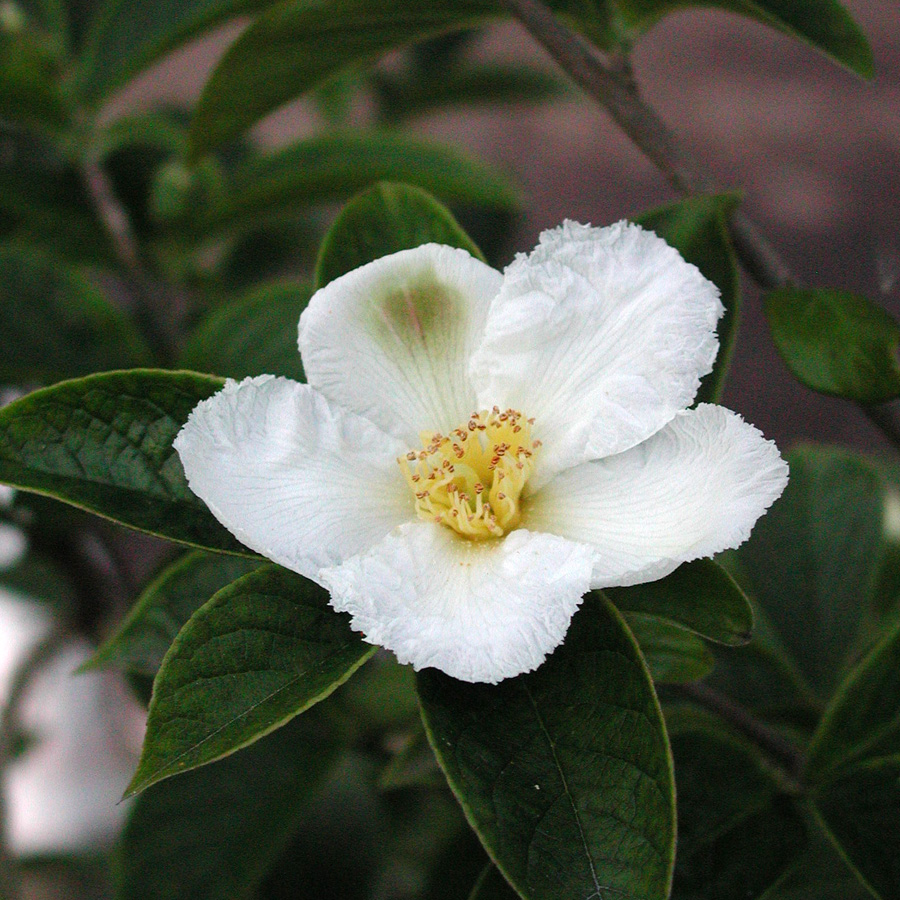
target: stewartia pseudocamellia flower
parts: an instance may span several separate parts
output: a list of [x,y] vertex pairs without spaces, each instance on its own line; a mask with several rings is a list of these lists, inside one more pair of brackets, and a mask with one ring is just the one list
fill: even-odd
[[544,233],[532,254],[519,256],[502,274],[458,249],[431,244],[387,256],[338,278],[314,295],[300,321],[300,350],[309,385],[267,375],[233,383],[195,408],[176,442],[191,487],[246,546],[329,589],[333,608],[351,613],[353,627],[417,668],[433,666],[466,681],[494,682],[534,669],[563,640],[572,615],[587,590],[656,580],[685,562],[739,545],[786,484],[787,469],[775,446],[733,412],[711,404],[688,409],[717,352],[715,326],[722,312],[717,289],[661,239],[631,223],[595,228],[569,223]]

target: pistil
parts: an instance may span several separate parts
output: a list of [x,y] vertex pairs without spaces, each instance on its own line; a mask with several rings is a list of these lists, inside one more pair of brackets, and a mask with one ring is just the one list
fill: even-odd
[[521,520],[520,495],[534,467],[534,461],[540,442],[531,440],[532,419],[526,419],[520,412],[510,409],[502,411],[496,405],[492,410],[473,413],[466,424],[447,434],[425,432],[421,436],[423,448],[397,460],[416,499],[416,509],[420,518],[448,526],[464,537],[475,540],[499,537],[518,526]]

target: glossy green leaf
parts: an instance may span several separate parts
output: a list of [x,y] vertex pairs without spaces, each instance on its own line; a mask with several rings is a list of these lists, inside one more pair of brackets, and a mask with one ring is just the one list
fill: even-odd
[[845,669],[848,651],[852,649],[873,609],[872,597],[882,549],[884,486],[880,472],[864,458],[842,449],[800,447],[789,455],[790,481],[783,495],[757,523],[751,537],[736,554],[748,578],[747,590],[761,604],[780,641],[822,701],[829,696]]
[[226,197],[196,227],[211,232],[295,216],[308,205],[344,199],[380,180],[389,179],[411,183],[432,192],[442,199],[506,208],[516,207],[519,198],[505,177],[453,150],[399,134],[384,132],[355,133],[349,132],[316,137],[289,146],[268,156],[252,160],[237,170]]
[[486,866],[469,896],[468,900],[516,900],[520,895],[513,889],[494,864],[490,863]]
[[712,196],[697,195],[637,217],[635,221],[657,234],[678,250],[687,261],[697,266],[701,273],[718,287],[725,310],[717,329],[720,346],[713,371],[703,378],[697,396],[697,402],[718,402],[721,396],[736,341],[740,314],[740,272],[728,230],[727,220],[741,199],[732,193]]
[[259,739],[328,695],[354,672],[375,650],[349,628],[349,617],[331,610],[326,591],[303,577],[276,566],[266,566],[226,586],[194,614],[181,631],[164,659],[155,683],[142,757],[127,793],[134,794],[167,777],[219,759]]
[[418,673],[424,721],[433,747],[451,786],[492,858],[523,897],[533,900],[556,900],[612,894],[662,900],[668,896],[674,853],[674,801],[671,765],[663,722],[649,676],[630,633],[613,607],[600,595],[590,595],[574,617],[565,641],[538,670],[494,685],[459,682],[431,668]]
[[155,676],[166,653],[181,629],[191,616],[217,592],[239,578],[263,565],[263,560],[193,551],[164,569],[142,593],[120,627],[95,653],[82,669],[117,667],[140,674]]
[[92,101],[98,101],[167,52],[221,23],[242,15],[273,5],[273,0],[106,0],[89,33],[85,55],[85,81],[82,92]]
[[189,372],[133,370],[97,374],[36,391],[0,409],[0,481],[22,489],[46,495],[142,531],[196,547],[234,553],[249,553],[214,517],[189,488],[172,442],[194,407],[223,387],[220,379]]
[[250,375],[269,374],[279,375],[303,382],[305,377],[298,347],[298,326],[300,315],[313,292],[307,283],[281,282],[262,286],[219,307],[197,326],[187,340],[180,361],[182,367],[198,371],[204,371],[239,380]]
[[321,287],[338,277],[360,266],[386,255],[432,242],[462,248],[478,259],[484,259],[479,250],[454,219],[449,210],[421,189],[409,185],[381,182],[353,198],[343,209],[324,238],[316,265],[315,282],[317,287]]
[[150,353],[125,315],[110,304],[98,289],[78,272],[53,255],[30,248],[0,244],[0,381],[7,383],[51,382],[108,369],[145,365],[150,361]]
[[246,749],[223,760],[153,787],[136,800],[119,846],[118,900],[233,900],[246,895],[263,876],[290,837],[321,780],[336,759],[337,742],[331,729],[313,717],[303,717]]
[[682,683],[698,680],[708,675],[714,667],[714,658],[701,639],[693,633],[654,616],[637,613],[626,613],[625,618],[655,682],[660,683]]
[[864,298],[847,292],[827,289],[802,290],[794,287],[785,287],[765,295],[765,310],[775,345],[792,374],[805,385],[819,392],[865,403],[880,403],[900,396],[900,328],[887,312]]
[[776,882],[802,851],[805,840],[802,820],[765,765],[751,748],[740,740],[704,727],[680,730],[676,725],[670,733],[675,764],[678,799],[678,845],[672,900],[741,900],[757,896]]
[[389,0],[295,0],[274,5],[256,19],[226,53],[209,79],[199,100],[191,130],[192,155],[194,159],[242,133],[267,114],[353,64],[372,61],[390,49],[446,32],[485,23],[498,15],[500,9],[485,0],[455,0],[451,3],[429,0],[405,5]]
[[852,768],[813,792],[812,798],[817,811],[839,851],[868,889],[881,900],[898,900],[900,894],[900,760],[896,754],[893,758],[876,759]]
[[604,591],[620,611],[643,613],[665,619],[715,641],[726,644],[744,644],[750,640],[753,623],[753,613],[748,599],[732,577],[720,566],[710,559],[700,559],[680,566],[670,575],[660,580],[625,588],[609,588]]
[[871,78],[874,74],[874,64],[871,50],[864,34],[845,8],[836,0],[807,0],[800,2],[793,0],[706,0],[700,4],[682,0],[623,0],[615,3],[615,31],[632,41],[667,14],[694,5],[710,6],[745,16],[775,28],[810,45],[862,77]]
[[900,756],[900,623],[890,632],[856,668],[840,687],[824,716],[808,750],[807,777],[814,781],[820,781],[857,761],[885,756]]

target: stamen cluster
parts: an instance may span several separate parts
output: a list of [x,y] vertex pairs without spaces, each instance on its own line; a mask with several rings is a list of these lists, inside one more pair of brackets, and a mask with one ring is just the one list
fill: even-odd
[[535,453],[541,442],[531,440],[531,430],[534,420],[524,418],[520,412],[510,409],[501,412],[496,406],[490,411],[474,412],[466,424],[445,435],[438,433],[421,434],[423,450],[410,452],[398,462],[416,498],[416,511],[420,518],[446,525],[464,537],[475,540],[501,536],[518,526],[521,520],[520,495],[534,467]]

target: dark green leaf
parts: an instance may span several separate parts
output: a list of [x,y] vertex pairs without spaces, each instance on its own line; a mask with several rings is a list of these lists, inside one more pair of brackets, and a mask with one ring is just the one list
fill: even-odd
[[60,60],[52,43],[41,34],[25,29],[12,32],[0,27],[0,119],[30,127],[58,131],[68,125],[68,113],[60,88]]
[[884,310],[862,297],[843,291],[825,289],[803,290],[792,287],[785,287],[765,295],[765,309],[774,342],[782,358],[795,377],[813,390],[865,403],[884,402],[900,395],[900,327]]
[[221,306],[200,324],[188,339],[180,361],[182,367],[238,379],[251,375],[268,374],[280,375],[299,381],[305,381],[298,345],[298,326],[300,315],[313,292],[306,283],[283,282],[262,286]]
[[85,54],[85,83],[82,89],[89,100],[98,101],[168,51],[222,22],[273,5],[274,0],[106,0],[90,31]]
[[625,618],[637,642],[654,681],[658,683],[681,683],[698,680],[708,675],[714,667],[714,658],[701,639],[691,632],[654,616],[637,613],[626,613]]
[[212,762],[259,739],[328,695],[345,680],[375,651],[349,628],[349,617],[335,612],[328,606],[328,592],[303,577],[276,566],[266,566],[225,587],[194,614],[179,634],[163,662],[154,687],[142,757],[128,793],[133,794],[169,776]]
[[394,124],[444,108],[459,108],[467,105],[482,104],[537,102],[559,95],[566,87],[560,78],[546,71],[519,65],[486,64],[477,67],[461,66],[434,73],[427,78],[418,69],[402,76],[389,73],[376,73],[374,83],[383,122]]
[[344,208],[323,240],[316,267],[315,282],[319,288],[340,276],[380,257],[431,242],[462,248],[478,259],[484,259],[479,250],[461,228],[448,210],[423,190],[409,185],[381,182],[353,198]]
[[383,868],[388,839],[384,804],[376,789],[372,761],[358,752],[350,752],[343,756],[319,795],[304,813],[292,841],[270,872],[254,900],[357,900],[373,900],[373,887]]
[[515,892],[494,864],[490,863],[485,868],[469,896],[468,900],[515,900],[521,895]]
[[55,250],[72,262],[100,265],[114,265],[115,255],[104,227],[92,210],[81,179],[75,167],[61,157],[52,145],[42,137],[7,127],[0,121],[0,218],[5,238],[35,244]]
[[753,623],[753,613],[748,598],[727,572],[710,559],[701,559],[682,565],[667,577],[657,581],[624,588],[606,588],[607,595],[620,610],[647,614],[668,620],[712,640],[727,644],[744,644],[750,640]]
[[119,900],[234,900],[245,895],[260,880],[290,837],[305,806],[336,757],[337,744],[329,728],[312,717],[303,717],[241,752],[202,769],[156,786],[138,798],[130,815],[119,850]]
[[697,266],[701,273],[719,288],[725,312],[718,326],[720,348],[713,371],[703,378],[697,397],[698,402],[719,402],[731,360],[738,329],[740,309],[740,275],[734,250],[728,233],[727,220],[739,202],[739,197],[733,193],[713,196],[694,196],[658,210],[637,217],[636,221],[656,233],[679,251],[687,261]]
[[81,669],[120,667],[136,673],[155,676],[166,653],[181,629],[194,613],[217,592],[235,580],[255,570],[263,564],[261,560],[195,551],[186,555],[168,567],[145,589],[116,633],[105,642]]
[[447,778],[489,853],[520,894],[529,900],[616,895],[652,900],[668,897],[674,853],[674,801],[671,766],[664,727],[650,678],[627,627],[603,596],[590,595],[574,618],[564,644],[536,671],[495,685],[462,683],[430,668],[418,674],[426,730]]
[[227,552],[249,553],[212,515],[204,504],[190,491],[172,442],[194,407],[223,387],[220,379],[188,372],[134,370],[93,375],[36,391],[0,409],[0,481],[22,489],[50,496],[133,528],[193,546]]
[[833,777],[834,772],[852,765],[860,760],[900,754],[900,622],[857,667],[839,688],[823,718],[808,751],[807,777],[815,782]]
[[199,101],[191,131],[191,152],[194,159],[242,133],[261,118],[352,64],[371,61],[392,48],[446,32],[479,24],[497,17],[500,9],[485,0],[456,0],[452,3],[428,0],[402,6],[391,0],[295,0],[277,4],[258,17],[225,54],[207,83]]
[[110,304],[97,288],[79,273],[54,256],[31,248],[0,245],[0,383],[50,382],[103,370],[148,364],[150,354],[126,316]]
[[[666,14],[693,5],[715,7],[754,19],[801,40],[824,53],[862,77],[869,78],[875,74],[871,50],[863,33],[850,15],[837,0],[734,0],[705,0],[701,3],[693,3],[682,0],[625,0],[614,5],[617,14],[615,30],[633,40]],[[595,14],[592,8],[588,14],[593,18]]]
[[764,892],[757,900],[868,900],[872,895],[866,890],[823,832],[815,823],[808,831],[809,843],[798,859],[785,873],[772,888]]
[[842,855],[875,896],[884,900],[897,900],[900,896],[900,762],[896,752],[893,758],[884,758],[864,763],[845,772],[813,792],[813,801],[829,833]]
[[861,634],[871,612],[874,584],[882,549],[884,483],[878,470],[863,458],[841,449],[803,447],[789,454],[790,481],[783,495],[757,524],[749,541],[736,552],[749,580],[748,592],[760,603],[781,642],[822,700],[829,696],[845,668],[847,654]]
[[384,132],[352,133],[348,132],[312,138],[289,146],[266,157],[252,160],[236,171],[227,195],[198,226],[201,230],[214,231],[295,216],[309,204],[342,200],[380,180],[389,179],[413,183],[445,199],[506,208],[517,206],[518,196],[504,177],[455,151],[401,135]]
[[674,900],[743,900],[754,897],[775,883],[804,847],[804,831],[802,821],[788,799],[780,793],[778,784],[750,747],[738,740],[704,727],[681,729],[676,727],[670,732],[677,777],[679,842],[673,893]]
[[399,664],[393,654],[383,651],[374,659],[345,686],[337,700],[356,724],[358,730],[381,733],[388,728],[407,727],[412,723],[418,723],[419,707],[413,670],[408,666]]

